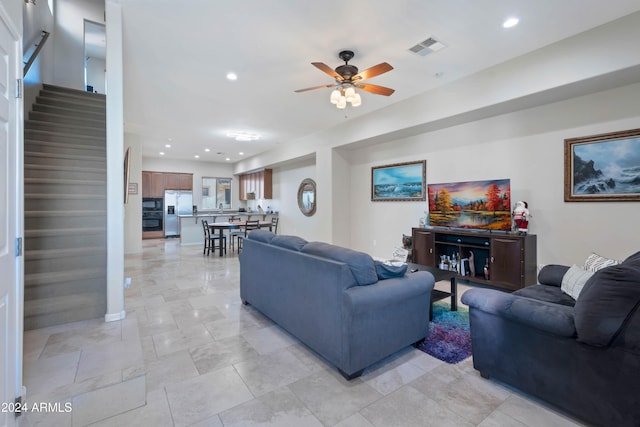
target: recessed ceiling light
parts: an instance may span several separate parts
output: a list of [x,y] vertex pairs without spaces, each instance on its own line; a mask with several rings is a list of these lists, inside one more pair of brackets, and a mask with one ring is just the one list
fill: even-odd
[[256,133],[249,132],[243,131],[229,131],[225,133],[229,137],[233,138],[237,141],[252,141],[260,139],[260,135]]
[[196,158],[196,159],[200,157],[200,156],[196,154],[196,155],[193,156]]
[[165,155],[165,152],[159,152],[160,155]]
[[206,152],[210,152],[210,149],[209,148],[205,148],[204,151]]
[[241,156],[245,155],[244,154],[244,152],[239,152],[238,154]]
[[232,160],[231,159],[227,157],[225,160],[228,161]]
[[229,72],[226,76],[227,79],[233,81],[237,80],[238,76],[234,73],[233,72]]
[[171,144],[165,144],[166,149],[167,148],[171,148]]
[[503,26],[505,28],[511,28],[515,26],[519,23],[519,19],[514,17],[511,17],[504,21]]

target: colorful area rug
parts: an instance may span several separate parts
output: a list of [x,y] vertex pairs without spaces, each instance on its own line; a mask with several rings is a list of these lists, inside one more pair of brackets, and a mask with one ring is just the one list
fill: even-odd
[[450,305],[445,302],[437,302],[433,304],[433,319],[430,323],[430,332],[428,338],[423,342],[417,346],[418,349],[447,363],[455,364],[471,356],[471,342],[469,322],[469,313],[467,307],[458,307],[458,311],[450,311]]

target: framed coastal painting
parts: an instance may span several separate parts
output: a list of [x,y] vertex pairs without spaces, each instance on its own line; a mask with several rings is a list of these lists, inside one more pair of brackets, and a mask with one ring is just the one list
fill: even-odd
[[372,167],[371,172],[371,201],[426,201],[426,160],[418,161],[401,163]]
[[576,138],[565,139],[564,168],[564,198],[565,202],[584,201],[640,201],[640,129],[623,131]]

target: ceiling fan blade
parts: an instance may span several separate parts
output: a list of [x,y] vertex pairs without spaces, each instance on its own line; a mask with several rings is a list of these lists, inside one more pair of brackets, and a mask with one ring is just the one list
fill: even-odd
[[342,82],[343,78],[343,77],[337,73],[331,68],[327,65],[323,63],[319,62],[313,62],[312,65],[324,72],[330,76]]
[[335,84],[326,84],[328,85],[323,85],[312,87],[301,89],[295,90],[294,92],[298,93],[308,91],[322,88],[326,88],[335,86]]
[[369,68],[359,73],[352,77],[352,80],[365,80],[374,77],[392,70],[394,68],[389,64],[384,62]]
[[390,88],[377,85],[367,84],[360,84],[360,83],[355,86],[358,88],[368,92],[380,95],[389,96],[395,92],[395,90]]

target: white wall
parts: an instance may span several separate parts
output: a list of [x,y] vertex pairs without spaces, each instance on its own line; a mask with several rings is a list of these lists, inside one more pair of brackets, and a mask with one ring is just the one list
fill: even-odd
[[[310,178],[317,182],[315,159],[309,159],[273,168],[273,199],[268,201],[269,205],[279,212],[278,234],[297,235],[310,241],[328,241],[321,231],[317,214],[310,217],[303,215],[298,207],[297,196],[299,185],[306,178]],[[318,190],[316,199],[319,203],[330,198],[330,195]]]
[[87,61],[86,66],[87,85],[93,86],[95,93],[106,94],[105,78],[106,79],[105,71],[106,73],[106,62],[99,58],[92,57]]
[[538,263],[581,264],[591,251],[622,260],[639,249],[640,229],[634,222],[640,211],[639,202],[564,202],[564,139],[636,128],[640,127],[640,83],[582,97],[473,122],[349,152],[351,164],[351,194],[350,211],[351,247],[387,258],[394,247],[400,246],[402,233],[409,234],[427,208],[424,202],[370,202],[370,175],[372,166],[422,159],[427,159],[427,183],[507,178],[511,180],[512,201],[527,200],[532,217],[529,232],[538,236]]
[[84,19],[99,23],[104,23],[105,0],[56,0],[56,5],[54,13],[55,33],[53,38],[54,52],[54,63],[52,81],[44,81],[50,83],[61,86],[85,91],[84,76]]

